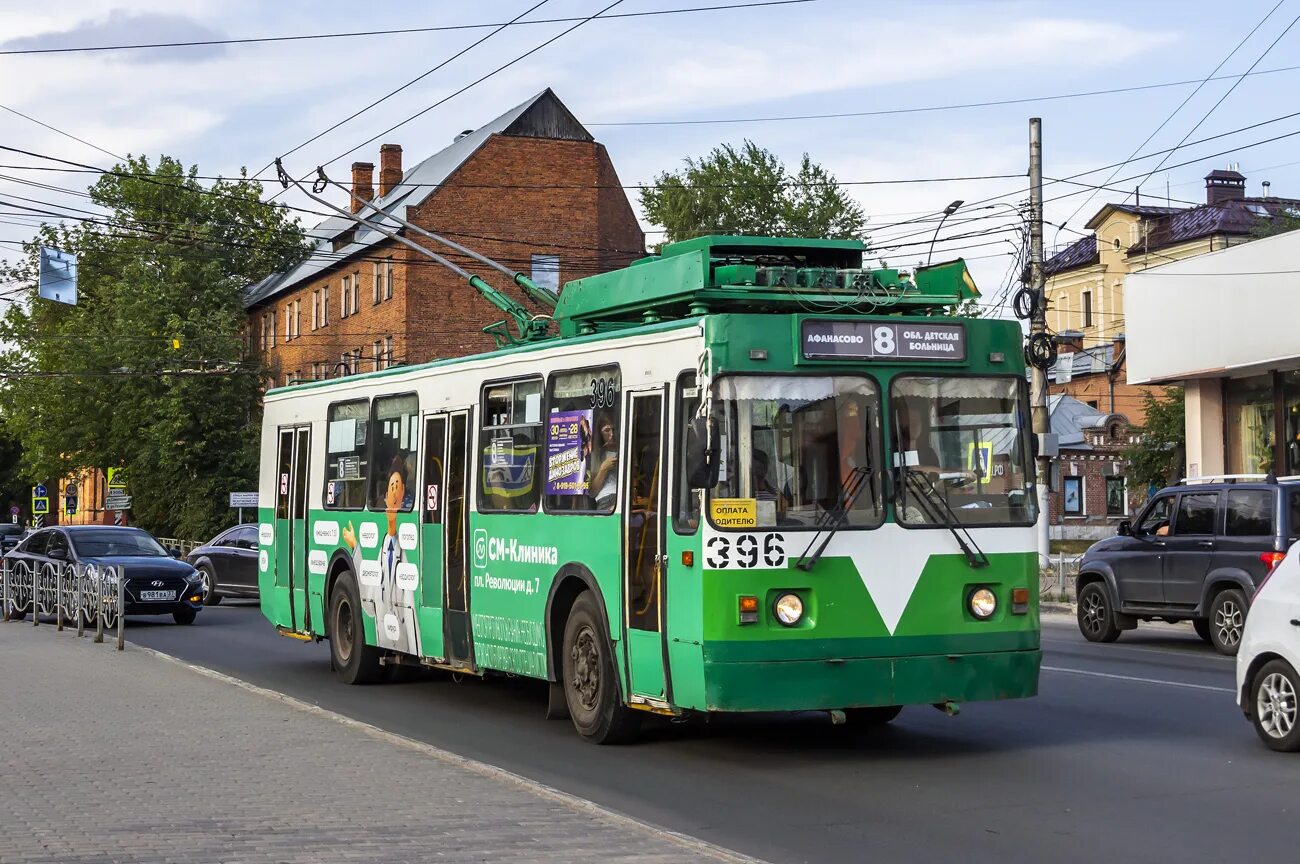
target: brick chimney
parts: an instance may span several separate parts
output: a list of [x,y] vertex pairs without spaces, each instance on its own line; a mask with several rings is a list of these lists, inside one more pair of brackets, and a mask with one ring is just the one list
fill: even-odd
[[[352,191],[353,195],[365,201],[371,201],[374,197],[373,177],[374,165],[368,162],[353,162],[352,167]],[[350,212],[357,213],[362,207],[361,203],[353,199],[350,203]]]
[[1206,202],[1210,205],[1215,205],[1225,201],[1236,200],[1244,198],[1246,193],[1246,177],[1235,170],[1223,170],[1217,169],[1205,176],[1206,190]]
[[381,144],[380,151],[379,194],[382,197],[387,195],[402,179],[402,149],[400,145],[394,144]]
[[1062,354],[1078,352],[1083,350],[1083,345],[1084,335],[1081,331],[1075,330],[1065,330],[1058,333],[1058,352]]

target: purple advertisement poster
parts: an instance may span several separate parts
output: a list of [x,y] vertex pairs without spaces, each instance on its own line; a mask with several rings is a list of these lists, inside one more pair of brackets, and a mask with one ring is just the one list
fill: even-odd
[[547,467],[545,495],[574,495],[587,494],[589,481],[588,468],[590,461],[592,413],[591,409],[558,411],[551,414],[548,420],[547,443]]

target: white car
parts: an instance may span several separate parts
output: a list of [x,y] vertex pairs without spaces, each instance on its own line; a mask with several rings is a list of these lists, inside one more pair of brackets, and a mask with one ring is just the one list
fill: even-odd
[[1300,543],[1297,543],[1265,579],[1253,597],[1237,657],[1237,681],[1238,703],[1264,743],[1272,749],[1280,751],[1300,751],[1300,642]]

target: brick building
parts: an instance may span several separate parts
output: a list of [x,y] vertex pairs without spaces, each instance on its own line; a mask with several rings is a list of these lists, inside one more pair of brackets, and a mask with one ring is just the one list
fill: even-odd
[[1132,505],[1141,498],[1143,490],[1129,490],[1122,451],[1135,439],[1124,414],[1099,410],[1067,395],[1049,396],[1050,430],[1058,436],[1060,451],[1052,464],[1051,486],[1048,497],[1049,523],[1053,539],[1095,539],[1112,534],[1118,522],[1129,515]]
[[[448,146],[404,172],[400,145],[381,145],[377,191],[372,163],[352,163],[352,184],[355,194],[391,214],[471,248],[558,290],[560,283],[621,267],[644,254],[644,237],[607,152],[548,89],[478,129],[462,133]],[[289,271],[272,275],[251,288],[247,300],[249,336],[278,386],[296,379],[317,379],[490,350],[495,342],[480,329],[505,317],[461,278],[424,256],[344,217],[331,217],[309,231],[316,248],[304,262]],[[536,312],[542,312],[510,280],[458,253],[417,235],[410,238],[455,262]],[[391,231],[402,230],[389,219],[382,224]],[[377,219],[371,209],[360,215]]]
[[1084,334],[1077,330],[1068,330],[1058,334],[1059,352],[1057,365],[1047,370],[1049,394],[1069,396],[1102,413],[1123,414],[1132,425],[1140,427],[1145,421],[1145,395],[1148,391],[1160,398],[1164,388],[1128,384],[1126,375],[1127,361],[1126,338],[1122,333],[1102,344],[1085,347]]

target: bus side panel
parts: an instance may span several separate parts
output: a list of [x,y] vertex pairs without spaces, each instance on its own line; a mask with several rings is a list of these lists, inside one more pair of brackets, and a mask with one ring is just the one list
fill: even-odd
[[[274,625],[292,628],[292,623],[287,578],[279,578],[280,567],[288,567],[280,561],[280,549],[287,541],[287,536],[281,538],[275,528],[274,507],[263,506],[258,509],[259,534],[258,579],[260,606],[264,616]],[[275,500],[262,491],[260,501]]]
[[[702,646],[704,637],[703,608],[703,561],[701,555],[701,532],[691,536],[681,536],[670,526],[667,533],[667,629],[667,641],[673,705],[684,708],[705,709],[705,687]],[[683,555],[686,551],[692,554],[692,566],[688,567],[683,563]]]
[[623,676],[621,646],[622,619],[619,517],[612,515],[574,515],[486,513],[470,512],[470,606],[475,661],[478,666],[538,678],[546,677],[545,607],[552,581],[560,565],[579,561],[595,575],[604,599],[621,680]]

